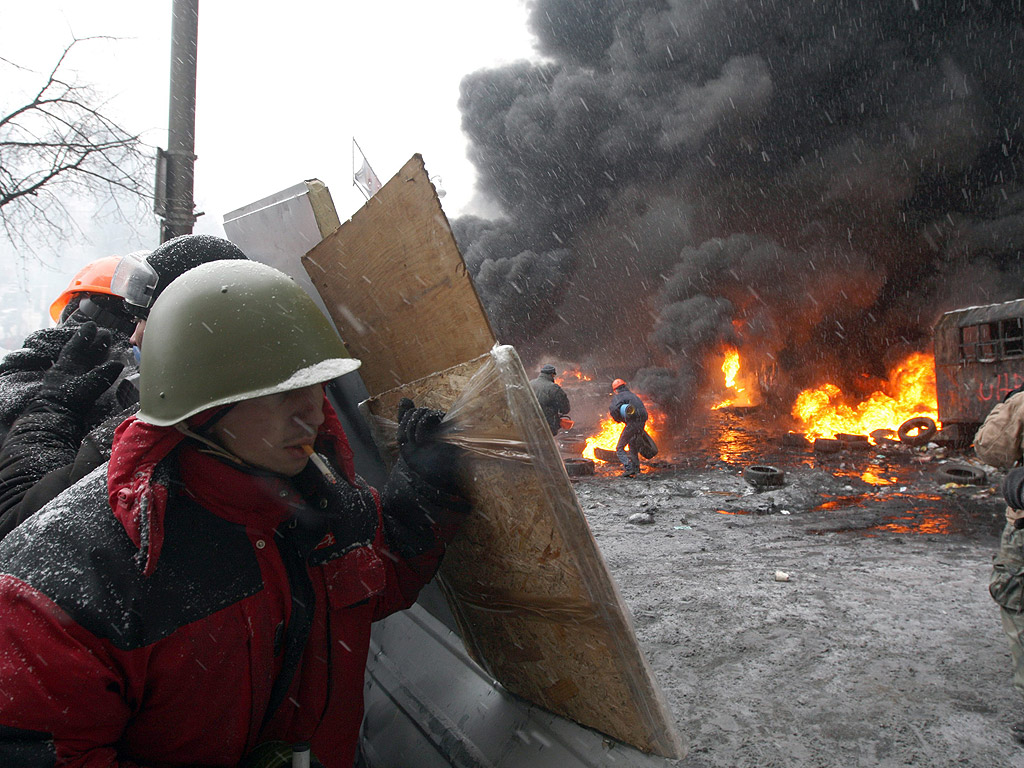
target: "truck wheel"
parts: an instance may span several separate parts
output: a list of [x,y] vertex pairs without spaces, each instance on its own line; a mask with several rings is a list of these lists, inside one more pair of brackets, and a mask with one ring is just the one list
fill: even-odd
[[898,429],[898,434],[900,441],[912,446],[918,446],[926,444],[936,433],[937,429],[935,421],[928,417],[914,417],[904,422]]

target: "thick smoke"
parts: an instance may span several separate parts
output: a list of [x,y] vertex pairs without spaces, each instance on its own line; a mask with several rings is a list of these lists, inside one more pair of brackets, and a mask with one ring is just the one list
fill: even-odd
[[1024,66],[1023,0],[859,3],[822,0],[535,0],[530,22],[546,61],[474,73],[462,82],[463,128],[471,140],[482,192],[506,214],[494,222],[468,217],[455,221],[456,235],[501,341],[516,344],[527,358],[546,355],[579,362],[600,375],[634,376],[636,386],[682,413],[718,372],[707,361],[727,343],[736,346],[782,397],[827,378],[842,384],[883,373],[896,356],[929,346],[932,326],[943,311],[1024,296]]

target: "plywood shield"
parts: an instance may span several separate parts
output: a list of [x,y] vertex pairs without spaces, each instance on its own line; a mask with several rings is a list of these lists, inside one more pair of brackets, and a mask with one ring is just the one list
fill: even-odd
[[495,341],[489,322],[476,294],[435,191],[419,155],[415,156],[346,223],[311,250],[302,261],[352,355],[369,363],[362,368],[362,378],[371,393],[384,391],[486,353]]
[[516,353],[510,346],[497,346],[421,159],[417,155],[355,215],[309,253],[303,263],[352,353],[363,361],[361,373],[372,397],[363,405],[382,456],[394,455],[395,415],[401,397],[444,410],[455,429],[450,438],[468,449],[466,479],[474,510],[448,552],[439,575],[468,652],[508,690],[538,705],[649,752],[679,758],[685,751],[662,695],[637,644],[631,622],[588,527],[554,441]]

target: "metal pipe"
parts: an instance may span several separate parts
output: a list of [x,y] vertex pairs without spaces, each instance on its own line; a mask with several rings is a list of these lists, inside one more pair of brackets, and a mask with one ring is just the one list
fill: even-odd
[[181,234],[190,234],[196,219],[193,193],[194,181],[194,150],[198,20],[198,0],[173,0],[172,15],[170,83],[168,134],[168,148],[166,152],[166,206],[161,229],[161,243]]

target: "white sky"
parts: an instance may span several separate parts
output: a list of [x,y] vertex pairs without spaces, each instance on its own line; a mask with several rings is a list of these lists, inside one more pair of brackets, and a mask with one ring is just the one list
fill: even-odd
[[[474,209],[474,169],[467,159],[457,102],[461,77],[470,72],[534,56],[524,0],[393,0],[386,2],[200,0],[199,21],[195,199],[201,216],[194,231],[222,234],[222,214],[308,178],[318,177],[328,185],[343,220],[356,211],[364,200],[351,183],[351,140],[354,135],[382,181],[387,181],[415,152],[423,155],[429,174],[440,177],[445,212],[452,218]],[[166,146],[171,0],[7,0],[0,9],[0,56],[45,73],[70,39],[104,34],[121,40],[91,42],[74,58],[74,70],[112,99],[110,109],[129,130],[142,131],[149,144]],[[45,280],[62,288],[83,263],[108,254],[112,240],[67,250],[52,260],[59,274]],[[155,216],[152,231],[143,233],[143,246],[156,246],[158,234]],[[4,261],[11,260],[9,247],[0,249]]]

